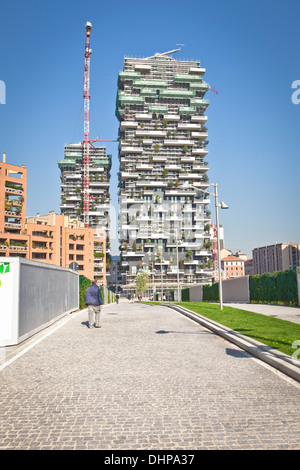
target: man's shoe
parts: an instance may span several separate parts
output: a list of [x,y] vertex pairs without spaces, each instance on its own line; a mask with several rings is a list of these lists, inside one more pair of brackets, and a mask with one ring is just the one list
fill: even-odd
[[93,328],[93,325],[88,325],[88,328],[91,329]]
[[95,328],[101,328],[101,325],[95,325]]

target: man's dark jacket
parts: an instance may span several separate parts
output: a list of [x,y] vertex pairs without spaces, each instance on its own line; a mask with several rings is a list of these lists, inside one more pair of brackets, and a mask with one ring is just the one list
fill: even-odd
[[102,305],[103,303],[101,292],[99,288],[96,284],[92,284],[94,285],[88,287],[85,294],[85,304],[88,305]]

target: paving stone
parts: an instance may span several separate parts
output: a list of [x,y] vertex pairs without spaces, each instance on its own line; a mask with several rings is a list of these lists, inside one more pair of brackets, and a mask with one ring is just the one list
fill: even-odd
[[167,449],[171,450],[206,449],[299,449],[300,385],[272,370],[231,344],[178,313],[166,307],[122,302],[118,305],[105,306],[101,315],[102,328],[91,330],[86,327],[87,313],[73,314],[70,320],[1,371],[0,410],[0,449],[51,449]]

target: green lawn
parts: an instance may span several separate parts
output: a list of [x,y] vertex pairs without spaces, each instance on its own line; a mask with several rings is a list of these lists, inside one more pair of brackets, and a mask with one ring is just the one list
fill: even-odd
[[300,324],[298,324],[260,314],[225,306],[221,310],[218,304],[199,302],[183,302],[176,304],[182,306],[207,318],[217,322],[238,332],[244,335],[252,338],[284,353],[291,356],[296,350],[291,344],[296,340],[300,340]]

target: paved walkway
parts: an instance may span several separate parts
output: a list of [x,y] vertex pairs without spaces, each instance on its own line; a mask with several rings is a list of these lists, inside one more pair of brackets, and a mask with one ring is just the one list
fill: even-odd
[[70,315],[17,349],[20,356],[15,356],[10,348],[8,358],[12,361],[7,366],[4,362],[0,371],[0,449],[111,449],[183,450],[209,449],[300,449],[299,429],[300,417],[300,385],[239,349],[191,320],[166,307],[123,302],[118,305],[105,305],[102,315],[102,328],[89,330],[86,325],[87,315],[86,311]]
[[229,306],[246,310],[278,318],[296,323],[300,323],[300,307],[293,307],[277,305],[257,304],[227,303],[226,301],[223,306]]

